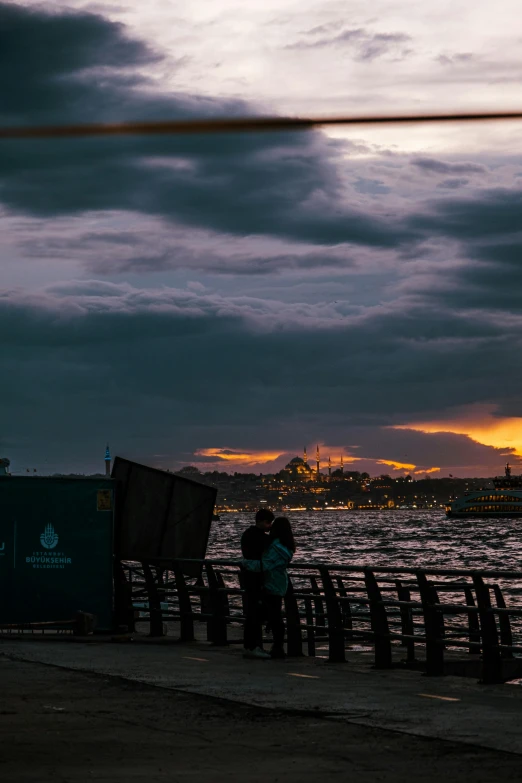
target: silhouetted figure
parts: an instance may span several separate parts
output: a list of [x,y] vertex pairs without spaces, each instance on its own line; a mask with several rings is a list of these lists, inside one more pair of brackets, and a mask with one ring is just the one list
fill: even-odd
[[[242,568],[242,585],[245,592],[245,612],[244,639],[245,657],[260,658],[268,658],[269,656],[263,649],[262,633],[263,611],[263,573]],[[273,513],[268,509],[261,509],[256,513],[255,525],[249,527],[243,534],[241,540],[241,548],[244,560],[260,562],[264,552],[270,542],[267,534],[274,519]]]
[[291,526],[289,520],[284,517],[277,517],[273,523],[269,534],[270,544],[259,559],[245,559],[242,564],[246,572],[253,575],[260,575],[263,579],[263,603],[267,618],[273,634],[273,646],[270,654],[272,658],[284,658],[284,623],[282,615],[282,601],[288,589],[288,578],[287,569],[296,550],[296,546]]

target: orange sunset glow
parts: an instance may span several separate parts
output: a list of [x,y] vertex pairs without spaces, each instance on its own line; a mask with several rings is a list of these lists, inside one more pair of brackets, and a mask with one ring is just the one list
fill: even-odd
[[376,464],[389,466],[396,471],[406,471],[415,474],[431,474],[440,471],[440,467],[433,467],[417,470],[417,465],[413,464],[403,463],[397,461],[380,459],[376,460]]
[[232,465],[243,466],[253,466],[259,464],[265,464],[274,461],[286,452],[280,451],[261,451],[241,452],[226,448],[208,448],[197,450],[194,455],[207,457],[216,462],[224,461]]
[[[211,468],[217,467],[222,463],[224,469],[233,469],[241,471],[247,469],[254,469],[258,466],[265,466],[280,459],[277,465],[270,464],[270,469],[276,471],[282,469],[286,463],[294,456],[299,455],[299,450],[272,451],[236,450],[225,447],[219,447],[198,449],[193,456],[207,458],[209,462],[199,462],[200,467]],[[397,460],[346,454],[337,446],[330,446],[323,443],[319,443],[321,471],[327,470],[329,456],[331,460],[331,467],[333,471],[340,466],[341,453],[345,469],[349,466],[353,470],[376,470],[389,468],[394,472],[408,473],[412,475],[425,475],[439,472],[441,467],[421,467],[417,464],[401,462]],[[308,461],[315,468],[315,447],[308,453]]]
[[522,457],[522,417],[500,417],[494,415],[495,406],[475,406],[474,408],[464,412],[458,416],[427,422],[418,422],[394,426],[393,429],[414,430],[429,434],[438,433],[452,433],[466,436],[480,444],[508,451],[515,456]]

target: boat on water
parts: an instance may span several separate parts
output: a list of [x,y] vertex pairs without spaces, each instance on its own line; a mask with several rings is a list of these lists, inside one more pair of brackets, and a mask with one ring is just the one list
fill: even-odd
[[446,508],[446,516],[453,517],[522,517],[522,476],[513,476],[508,462],[505,468],[505,475],[495,477],[492,481],[495,489],[484,489],[466,492],[460,497],[448,504]]

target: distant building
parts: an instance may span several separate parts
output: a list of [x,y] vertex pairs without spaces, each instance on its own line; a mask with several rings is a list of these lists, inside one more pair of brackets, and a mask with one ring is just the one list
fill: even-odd
[[109,444],[107,443],[104,461],[105,461],[105,475],[108,477],[112,476],[111,475],[111,457],[110,453]]
[[313,471],[309,464],[303,459],[296,456],[286,465],[282,472],[285,474],[285,478],[290,481],[310,481],[314,479]]

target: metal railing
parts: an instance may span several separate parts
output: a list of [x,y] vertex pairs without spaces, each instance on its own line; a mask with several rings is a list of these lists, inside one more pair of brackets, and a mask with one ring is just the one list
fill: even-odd
[[[362,643],[373,649],[375,667],[383,670],[399,664],[397,657],[402,653],[401,665],[423,668],[428,676],[439,676],[446,672],[450,663],[463,651],[477,661],[480,679],[483,683],[498,683],[515,676],[522,676],[522,646],[522,605],[506,605],[505,596],[522,592],[522,572],[448,569],[353,566],[312,563],[294,563],[289,568],[290,584],[284,603],[287,648],[288,656],[315,655],[319,642],[327,648],[329,662],[345,662],[347,648]],[[165,621],[179,621],[180,641],[194,640],[194,623],[199,621],[207,624],[207,639],[217,646],[240,641],[229,632],[232,626],[244,623],[244,594],[239,563],[234,560],[163,560],[138,564],[120,563],[116,595],[119,620],[134,630],[136,605],[145,607],[141,620],[149,623],[151,636],[163,636]]]

